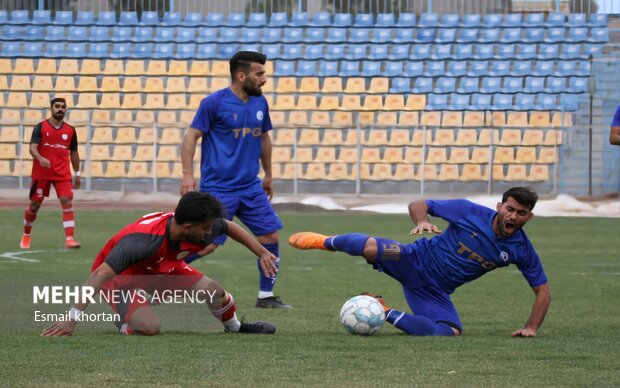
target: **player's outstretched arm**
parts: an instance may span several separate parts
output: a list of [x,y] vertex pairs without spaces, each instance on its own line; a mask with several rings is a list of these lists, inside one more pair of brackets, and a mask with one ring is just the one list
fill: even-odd
[[182,167],[182,177],[180,191],[181,196],[190,191],[195,191],[195,181],[193,167],[193,162],[197,141],[202,136],[202,132],[194,128],[189,127],[183,138],[181,155]]
[[[97,295],[103,283],[108,279],[116,275],[112,269],[108,264],[103,263],[94,271],[89,276],[84,283],[82,287],[91,287],[94,291],[94,295]],[[65,321],[60,321],[53,324],[44,329],[41,336],[71,336],[77,323],[77,319],[70,319],[73,317],[70,315],[69,319]],[[77,303],[73,305],[70,313],[79,314],[85,310],[89,303]]]
[[428,216],[428,207],[424,200],[418,200],[410,203],[408,208],[410,216],[412,221],[416,226],[410,231],[410,235],[421,235],[425,232],[432,233],[440,233],[441,231],[438,227],[430,222]]
[[275,276],[278,269],[276,264],[277,258],[258,242],[257,240],[241,227],[232,221],[226,221],[228,225],[226,234],[238,242],[245,246],[251,251],[259,257],[259,262],[262,269],[266,276],[270,277]]
[[551,292],[548,284],[544,284],[536,287],[532,287],[532,289],[536,295],[536,297],[529,319],[524,327],[512,333],[512,337],[536,337],[538,329],[539,329],[543,322],[551,302]]

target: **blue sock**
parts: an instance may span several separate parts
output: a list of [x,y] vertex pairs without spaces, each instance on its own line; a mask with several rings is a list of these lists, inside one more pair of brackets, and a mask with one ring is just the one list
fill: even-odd
[[325,240],[324,244],[326,248],[333,249],[337,251],[341,251],[353,256],[363,256],[364,248],[369,236],[363,234],[357,233],[349,233],[351,234],[346,234],[329,237]]
[[425,316],[417,316],[391,309],[390,309],[386,315],[386,320],[393,325],[407,334],[419,336],[454,336],[454,332],[449,325],[442,323],[437,323]]
[[184,260],[186,264],[189,264],[194,261],[200,258],[201,257],[198,252],[194,254],[190,255],[185,258]]
[[[257,258],[257,262],[259,271],[259,287],[260,291],[268,292],[272,292],[277,278],[277,274],[273,277],[269,277],[265,276],[263,272],[258,259]],[[275,243],[273,244],[262,244],[267,250],[278,258],[276,263],[278,268],[280,263],[279,256],[279,243]]]

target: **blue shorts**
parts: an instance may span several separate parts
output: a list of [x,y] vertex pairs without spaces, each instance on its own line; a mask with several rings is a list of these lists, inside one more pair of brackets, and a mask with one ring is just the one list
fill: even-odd
[[436,322],[446,323],[462,332],[462,325],[457,311],[448,293],[442,290],[427,271],[423,263],[424,258],[419,256],[414,249],[413,244],[402,244],[394,240],[379,238],[375,238],[378,246],[376,261],[374,268],[380,272],[384,272],[401,283],[405,298],[413,314],[427,317]]
[[[215,195],[221,203],[225,206],[227,213],[226,218],[231,221],[235,215],[255,236],[261,236],[272,233],[283,228],[283,224],[273,208],[267,196],[264,192],[259,192],[240,196],[227,196]],[[212,242],[221,245],[224,243],[227,237],[226,235],[220,235]]]

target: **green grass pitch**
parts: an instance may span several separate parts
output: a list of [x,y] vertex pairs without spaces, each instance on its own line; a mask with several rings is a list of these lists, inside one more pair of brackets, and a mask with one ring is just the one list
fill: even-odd
[[82,322],[72,337],[43,338],[38,335],[47,324],[33,322],[32,285],[66,281],[79,283],[87,276],[92,260],[105,241],[123,225],[147,212],[77,211],[77,236],[83,247],[74,251],[64,251],[60,214],[51,203],[41,211],[33,231],[33,252],[17,254],[24,210],[1,210],[0,227],[0,358],[2,362],[0,385],[7,386],[193,386],[551,386],[620,386],[620,219],[589,218],[534,218],[525,228],[541,257],[552,287],[553,303],[537,339],[510,338],[510,333],[526,322],[534,296],[515,266],[497,270],[457,290],[453,297],[465,327],[462,338],[427,338],[406,336],[387,323],[378,336],[360,337],[347,334],[337,318],[341,305],[351,296],[364,290],[382,294],[392,308],[407,309],[398,283],[372,269],[361,259],[341,254],[316,251],[295,251],[285,241],[291,233],[309,229],[329,234],[356,231],[408,242],[411,224],[407,216],[348,213],[281,213],[286,226],[281,232],[282,267],[275,293],[294,306],[292,311],[267,311],[254,308],[258,282],[255,257],[244,248],[230,241],[212,255],[194,263],[197,268],[221,282],[236,297],[239,315],[251,320],[270,320],[278,326],[275,336],[226,335],[204,307],[175,312],[171,306],[156,307],[162,318],[162,333],[157,337],[120,336],[111,323],[93,328]]

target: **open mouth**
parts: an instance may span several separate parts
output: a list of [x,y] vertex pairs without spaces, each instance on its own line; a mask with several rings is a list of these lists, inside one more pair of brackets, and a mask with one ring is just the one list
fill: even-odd
[[504,225],[504,231],[508,234],[513,234],[516,228],[516,224],[512,222],[505,222]]

